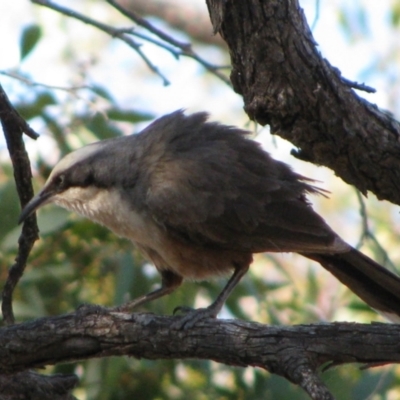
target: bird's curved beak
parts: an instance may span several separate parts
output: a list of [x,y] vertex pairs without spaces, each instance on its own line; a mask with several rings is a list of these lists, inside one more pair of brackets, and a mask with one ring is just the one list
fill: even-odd
[[18,224],[20,224],[25,221],[28,217],[40,207],[48,203],[50,200],[52,196],[52,192],[42,190],[27,203],[21,212],[21,213],[18,220]]

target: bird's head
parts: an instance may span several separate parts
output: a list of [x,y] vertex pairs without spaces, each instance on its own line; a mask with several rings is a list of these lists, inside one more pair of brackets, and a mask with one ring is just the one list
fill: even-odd
[[85,146],[68,154],[59,161],[53,169],[44,186],[37,195],[33,197],[23,209],[18,220],[19,224],[25,221],[31,214],[44,205],[51,203],[59,203],[67,208],[67,204],[62,204],[64,202],[83,201],[87,190],[83,190],[94,184],[93,165],[94,161],[99,158],[104,145],[104,141]]

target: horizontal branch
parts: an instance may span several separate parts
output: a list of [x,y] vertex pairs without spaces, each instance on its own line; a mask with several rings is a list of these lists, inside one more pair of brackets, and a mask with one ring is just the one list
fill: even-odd
[[78,383],[78,379],[75,375],[69,374],[44,375],[31,371],[25,371],[17,373],[0,375],[0,400],[7,400],[18,399],[22,400],[26,399],[33,400],[74,400],[75,398],[70,393]]
[[230,365],[246,367],[257,366],[282,375],[289,376],[288,370],[293,367],[293,360],[307,360],[308,365],[315,369],[328,362],[336,365],[355,362],[369,364],[400,362],[400,325],[375,323],[368,325],[352,323],[341,323],[305,325],[287,327],[262,325],[257,323],[234,320],[216,320],[212,319],[199,323],[191,329],[177,330],[173,328],[173,322],[180,318],[176,316],[160,316],[144,313],[127,314],[90,311],[78,311],[67,315],[42,318],[33,321],[1,328],[0,333],[0,373],[10,373],[57,363],[73,361],[105,356],[128,355],[138,358],[157,359],[207,359]]

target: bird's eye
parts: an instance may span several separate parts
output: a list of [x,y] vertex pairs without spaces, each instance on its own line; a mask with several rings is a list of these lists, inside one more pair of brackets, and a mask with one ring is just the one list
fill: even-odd
[[55,177],[53,183],[54,181],[55,186],[59,188],[62,187],[65,181],[65,175],[61,174]]

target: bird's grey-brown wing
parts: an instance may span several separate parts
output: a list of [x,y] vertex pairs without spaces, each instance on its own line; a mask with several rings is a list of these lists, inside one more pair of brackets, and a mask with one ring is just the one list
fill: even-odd
[[169,232],[182,240],[210,247],[250,252],[281,251],[325,251],[334,241],[336,236],[321,218],[312,209],[305,198],[306,192],[319,192],[315,187],[307,183],[307,179],[296,174],[286,165],[274,160],[254,142],[245,138],[242,131],[215,124],[203,124],[203,131],[198,129],[195,135],[188,131],[171,141],[165,151],[149,174],[145,203],[148,214]]

